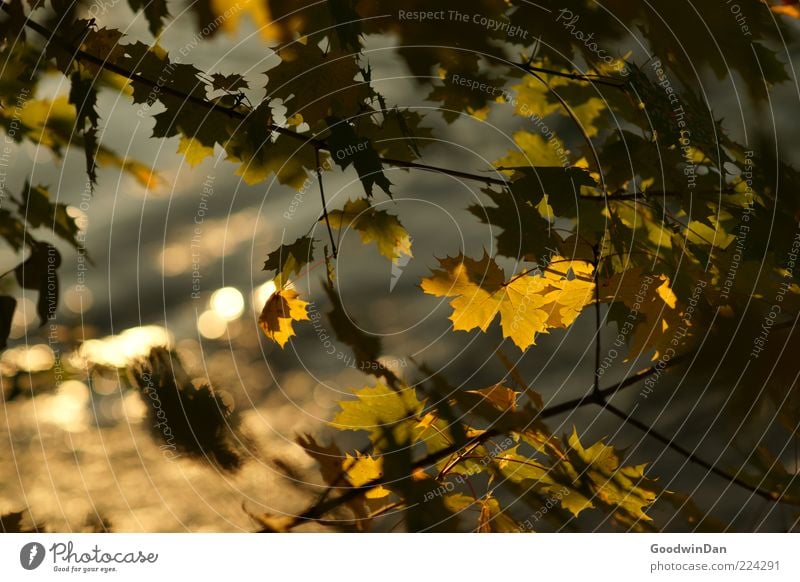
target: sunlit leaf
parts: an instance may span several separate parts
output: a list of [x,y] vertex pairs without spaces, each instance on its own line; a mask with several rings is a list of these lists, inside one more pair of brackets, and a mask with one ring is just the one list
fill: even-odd
[[296,335],[293,326],[293,322],[309,320],[307,308],[308,303],[300,299],[298,293],[289,287],[273,293],[267,301],[259,317],[259,324],[262,330],[267,337],[282,347],[287,343],[290,337]]
[[372,207],[367,199],[357,199],[346,202],[343,209],[330,211],[328,215],[330,223],[333,228],[340,229],[352,228],[358,232],[363,243],[367,244],[375,242],[381,254],[392,261],[398,259],[403,255],[412,256],[410,236],[397,217],[384,210]]
[[485,332],[499,314],[504,337],[509,338],[522,350],[534,344],[536,334],[547,333],[549,329],[570,326],[584,306],[591,302],[594,285],[593,281],[578,278],[568,279],[521,273],[507,280],[503,272],[494,260],[485,254],[481,260],[460,257],[439,259],[441,270],[434,271],[433,276],[422,280],[422,289],[429,294],[442,297],[455,297],[450,303],[454,313],[450,317],[455,330],[469,331],[477,327]]

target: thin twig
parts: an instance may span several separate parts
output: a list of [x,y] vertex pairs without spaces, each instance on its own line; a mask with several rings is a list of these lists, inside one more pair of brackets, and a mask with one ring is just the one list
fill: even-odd
[[320,159],[320,149],[315,147],[316,165],[316,170],[322,206],[322,212],[327,228],[331,244],[333,258],[337,259],[337,249],[332,230],[329,217],[324,190]]

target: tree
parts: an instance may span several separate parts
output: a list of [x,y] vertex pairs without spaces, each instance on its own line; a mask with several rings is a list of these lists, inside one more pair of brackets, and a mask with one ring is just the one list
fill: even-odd
[[[792,361],[800,299],[795,263],[800,245],[799,173],[777,155],[775,138],[734,120],[724,123],[714,113],[703,82],[708,72],[735,88],[745,84],[749,111],[764,111],[774,87],[789,80],[786,44],[794,38],[797,7],[741,0],[737,15],[709,0],[649,3],[572,1],[566,3],[484,0],[466,6],[460,2],[252,0],[231,6],[224,2],[192,2],[199,43],[236,23],[245,11],[276,58],[264,88],[238,72],[205,72],[159,46],[157,38],[173,20],[165,1],[128,1],[133,10],[143,10],[155,42],[148,44],[105,26],[95,4],[13,1],[3,5],[1,117],[7,139],[48,148],[58,156],[69,146],[84,149],[89,190],[98,183],[97,167],[114,164],[148,185],[159,179],[150,169],[99,144],[98,94],[119,91],[155,119],[153,140],[176,138],[188,164],[196,165],[221,148],[244,181],[320,192],[319,221],[304,235],[269,252],[264,265],[276,284],[258,320],[266,338],[284,348],[310,324],[309,300],[296,282],[322,263],[327,272],[319,293],[328,301],[327,324],[367,377],[330,422],[334,431],[354,431],[366,439],[362,448],[347,451],[300,434],[296,441],[318,462],[326,487],[318,500],[297,516],[251,515],[262,531],[287,531],[310,521],[342,528],[369,529],[377,518],[400,511],[406,530],[528,531],[567,527],[581,514],[594,512],[622,531],[662,528],[650,515],[654,503],[671,503],[686,520],[684,528],[724,529],[686,495],[661,486],[664,479],[603,440],[590,444],[577,426],[561,436],[547,426],[547,418],[591,406],[636,428],[668,450],[753,496],[789,507],[800,499],[787,448],[798,435],[798,365]],[[455,381],[420,360],[407,373],[387,364],[379,337],[363,331],[342,306],[337,283],[338,232],[351,230],[395,265],[420,256],[439,262],[420,282],[421,292],[448,302],[452,333],[486,333],[498,328],[509,344],[495,353],[506,371],[488,386]],[[493,246],[479,255],[440,256],[412,245],[408,218],[393,213],[389,167],[436,173],[482,185],[482,199],[467,210],[496,234]],[[652,396],[664,376],[683,373],[707,391],[718,391],[747,448],[746,461],[734,470],[679,443],[612,401],[619,392],[639,389],[642,400]],[[242,464],[238,440],[230,438],[233,414],[213,387],[192,388],[173,355],[157,350],[130,371],[146,402],[155,389],[167,410],[186,412],[186,425],[170,430],[176,447],[232,471]],[[27,185],[2,215],[2,236],[15,251],[30,250],[14,271],[18,285],[39,291],[38,315],[45,321],[58,300],[56,246],[30,236],[41,225],[76,246],[81,226],[44,185]],[[579,318],[594,321],[592,385],[582,397],[554,404],[521,373],[519,364],[536,352],[537,338],[571,328]],[[510,114],[514,146],[503,158],[477,168],[439,167],[424,157],[459,119],[470,118],[481,131],[493,132],[495,118]],[[436,112],[424,112],[392,101],[374,64],[375,39],[386,39]],[[341,208],[329,208],[324,181],[332,172],[353,172],[361,186]],[[70,80],[69,94],[51,99],[36,98],[38,86],[53,73]],[[3,341],[7,337],[16,300],[1,298]],[[671,405],[691,413],[693,398],[677,390]],[[758,425],[759,414],[776,418]]]

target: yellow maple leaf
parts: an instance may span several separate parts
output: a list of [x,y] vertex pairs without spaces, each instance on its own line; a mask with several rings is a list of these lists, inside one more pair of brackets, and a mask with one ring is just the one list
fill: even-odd
[[[433,272],[432,276],[422,280],[422,287],[425,292],[434,296],[455,298],[449,303],[454,312],[450,317],[455,330],[469,331],[477,327],[485,332],[499,313],[504,338],[509,338],[522,350],[534,344],[536,333],[547,333],[549,329],[567,327],[575,320],[582,309],[592,301],[594,282],[578,276],[578,272],[587,273],[586,263],[581,261],[568,261],[557,256],[553,260],[553,264],[560,264],[565,273],[570,272],[574,278],[568,278],[552,271],[545,275],[524,272],[506,281],[504,273],[494,260],[485,253],[481,261],[463,257],[439,259],[441,269]],[[575,270],[569,268],[574,264]]]
[[397,217],[385,211],[373,208],[366,199],[349,200],[342,210],[330,211],[328,217],[332,228],[341,229],[350,227],[359,232],[362,242],[368,244],[374,241],[377,245],[380,253],[391,260],[397,260],[403,255],[412,256],[410,236]]
[[373,443],[381,442],[388,436],[396,443],[411,442],[416,425],[419,423],[418,416],[424,408],[424,403],[417,399],[414,388],[406,387],[396,391],[381,382],[371,387],[367,386],[354,392],[356,400],[341,400],[338,404],[341,410],[331,421],[331,425],[340,430],[368,431]]
[[214,151],[214,147],[205,146],[197,139],[185,136],[181,136],[177,152],[184,155],[188,164],[193,167],[198,165],[205,159],[213,155]]
[[300,299],[298,293],[292,289],[288,288],[275,292],[267,301],[259,318],[259,325],[267,337],[284,347],[290,337],[294,336],[293,321],[310,320],[307,311],[308,303]]
[[[570,457],[579,477],[592,491],[594,498],[636,520],[651,521],[651,518],[643,511],[655,501],[657,494],[653,485],[644,474],[646,464],[621,466],[619,455],[616,450],[600,441],[585,449],[581,443],[575,427],[568,440]],[[576,516],[580,511],[572,511]]]
[[[358,453],[355,457],[347,454],[343,463],[343,467],[351,484],[356,487],[360,487],[383,476],[383,459],[380,457],[374,457]],[[365,495],[368,499],[378,499],[387,497],[391,492],[380,485],[368,491]]]

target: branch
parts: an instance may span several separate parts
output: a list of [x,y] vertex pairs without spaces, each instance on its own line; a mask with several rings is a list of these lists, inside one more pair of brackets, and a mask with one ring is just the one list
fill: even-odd
[[[166,93],[190,103],[242,121],[248,117],[248,113],[236,108],[227,107],[186,93],[168,85],[152,80],[138,73],[133,72],[77,47],[59,35],[33,20],[27,18],[25,25],[45,39],[47,43],[53,43],[77,58],[151,88],[158,87],[159,91]],[[508,187],[508,181],[504,179],[420,163],[384,157],[379,157],[382,164],[400,168],[422,170],[487,184]],[[300,134],[288,128],[274,124],[268,124],[267,129],[287,137],[300,141],[319,149],[331,151],[325,140],[312,136]],[[644,193],[628,193],[608,197],[609,200],[623,200],[641,198]],[[603,198],[585,195],[580,198],[603,200]],[[2,9],[8,13],[9,9],[7,4],[3,4]],[[545,71],[549,74],[557,74],[557,71]]]
[[517,65],[526,71],[543,73],[552,76],[560,77],[602,85],[613,87],[624,91],[626,82],[616,82],[614,77],[563,72],[535,66],[525,63],[518,63]]
[[[389,480],[385,477],[379,477],[361,486],[350,488],[341,495],[332,499],[322,499],[307,509],[301,514],[293,517],[284,527],[288,530],[308,521],[318,521],[328,512],[357,498],[373,488],[390,484]],[[501,436],[497,430],[490,429],[465,444],[456,443],[434,453],[430,454],[411,465],[409,473],[413,473],[418,470],[426,469],[448,456],[453,454],[465,447],[476,446],[495,436]]]
[[648,425],[617,408],[609,403],[605,403],[604,408],[619,418],[625,423],[635,427],[644,432],[646,436],[650,436],[672,450],[694,463],[704,468],[708,471],[761,497],[770,501],[777,501],[776,496],[769,492],[764,490],[741,479],[736,475],[732,475],[701,458],[691,451],[676,443],[671,439],[658,432]]

